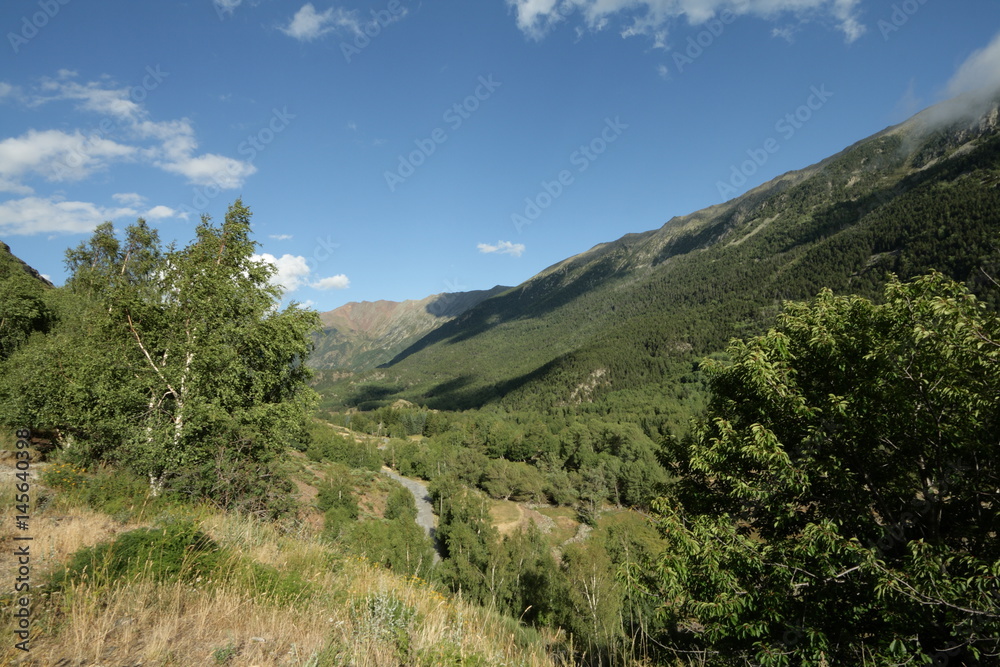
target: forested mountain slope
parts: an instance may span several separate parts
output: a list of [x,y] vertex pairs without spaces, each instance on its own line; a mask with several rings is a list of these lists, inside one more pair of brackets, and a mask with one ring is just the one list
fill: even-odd
[[722,349],[730,338],[759,332],[785,301],[805,299],[824,287],[876,297],[890,271],[905,279],[934,267],[976,289],[1000,268],[1000,141],[996,100],[971,117],[954,112],[961,102],[943,104],[858,143],[815,165],[777,178],[733,200],[669,221],[660,229],[622,237],[560,262],[515,288],[483,302],[414,343],[378,373],[319,387],[340,404],[369,406],[402,397],[442,408],[465,408],[500,402],[510,407],[545,407],[586,402],[618,392],[618,403],[666,393],[680,418],[685,410],[684,381],[693,381],[696,359]]

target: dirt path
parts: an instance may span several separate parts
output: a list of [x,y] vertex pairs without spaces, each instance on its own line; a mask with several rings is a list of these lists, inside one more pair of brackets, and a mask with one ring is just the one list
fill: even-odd
[[439,562],[441,558],[440,553],[441,547],[436,538],[435,518],[433,512],[433,506],[425,483],[409,478],[404,477],[384,466],[380,472],[399,482],[411,492],[416,502],[417,512],[416,523],[423,528],[434,543],[435,549],[434,562]]

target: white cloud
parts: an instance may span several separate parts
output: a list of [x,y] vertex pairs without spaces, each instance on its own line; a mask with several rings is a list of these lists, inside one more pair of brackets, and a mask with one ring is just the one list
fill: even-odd
[[577,12],[590,30],[599,31],[607,27],[614,16],[626,22],[621,31],[622,36],[651,35],[659,45],[665,42],[664,28],[672,21],[684,17],[691,25],[699,25],[727,9],[738,15],[750,15],[766,19],[774,19],[783,14],[792,13],[807,18],[811,15],[827,15],[835,19],[848,42],[853,42],[863,34],[865,27],[858,20],[859,0],[507,0],[508,5],[514,8],[518,27],[531,38],[540,39],[558,23]]
[[479,243],[477,247],[481,253],[490,253],[509,254],[519,258],[526,249],[525,244],[514,243],[507,241],[499,241],[496,245],[484,243]]
[[268,263],[275,267],[276,271],[272,277],[271,282],[282,290],[284,295],[295,291],[304,286],[308,286],[320,290],[345,289],[350,286],[350,280],[346,275],[342,274],[329,277],[310,282],[311,268],[307,259],[302,256],[285,254],[280,257],[267,253],[252,255],[255,261]]
[[280,241],[287,240],[291,240],[294,236],[287,234],[270,234],[269,238]]
[[0,140],[0,190],[22,195],[32,194],[33,190],[21,181],[33,173],[50,181],[78,181],[108,167],[112,162],[135,159],[184,177],[193,185],[215,185],[224,189],[238,188],[258,169],[251,163],[212,153],[197,154],[198,142],[190,120],[153,121],[149,119],[147,109],[130,99],[128,88],[119,88],[104,80],[82,84],[72,80],[76,73],[60,69],[57,78],[45,78],[28,94],[17,93],[17,99],[29,108],[58,101],[78,101],[80,109],[105,116],[116,135],[116,140],[107,138],[108,132],[103,122],[99,131],[86,135],[79,130],[71,132],[60,130],[30,130],[25,135]]
[[947,84],[947,92],[950,98],[964,93],[975,92],[980,92],[986,95],[991,95],[1000,89],[1000,34],[999,32],[987,46],[972,53],[960,67]]
[[312,41],[326,34],[339,29],[345,29],[354,34],[362,34],[361,24],[355,12],[350,11],[339,8],[331,8],[321,13],[317,12],[312,3],[306,3],[297,12],[286,27],[280,28],[285,34],[300,41]]
[[337,275],[325,278],[311,284],[311,287],[320,290],[345,289],[350,286],[350,279],[344,274]]
[[244,183],[245,179],[256,172],[257,168],[249,163],[215,154],[205,154],[198,156],[189,156],[171,161],[162,161],[157,164],[166,171],[182,175],[186,177],[189,183],[196,185],[215,185],[224,189],[231,189],[238,188]]
[[153,220],[177,217],[180,217],[177,211],[173,208],[162,205],[158,205],[151,208],[142,214],[142,217]]
[[285,254],[279,258],[267,253],[253,256],[254,261],[265,262],[274,266],[277,272],[272,276],[271,282],[281,288],[284,293],[292,292],[305,285],[311,270],[305,257]]
[[145,154],[153,159],[154,164],[166,171],[185,176],[192,185],[215,185],[224,189],[234,189],[242,186],[246,178],[255,173],[257,169],[252,163],[242,161],[212,153],[193,155],[198,146],[193,125],[186,119],[172,121],[158,122],[146,121],[137,124],[134,129],[138,136],[155,139],[162,143],[158,146],[147,150]]
[[0,203],[0,234],[17,235],[30,235],[44,233],[89,233],[102,222],[119,218],[135,216],[137,212],[130,208],[104,208],[88,202],[72,201],[64,201],[54,198],[29,197],[16,200],[10,200]]
[[136,153],[136,149],[96,135],[87,137],[77,130],[72,135],[57,129],[41,131],[30,130],[25,134],[0,141],[0,180],[15,183],[26,175],[34,173],[50,181],[78,181],[106,167],[113,161],[130,158]]

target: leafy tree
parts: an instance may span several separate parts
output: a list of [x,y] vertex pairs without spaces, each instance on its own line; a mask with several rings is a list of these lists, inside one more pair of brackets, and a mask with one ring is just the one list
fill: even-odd
[[327,480],[320,488],[316,498],[317,507],[324,515],[324,535],[330,539],[337,539],[348,524],[357,520],[359,515],[359,508],[354,486],[348,469],[342,465],[333,467]]
[[613,564],[607,552],[600,543],[589,542],[583,544],[575,543],[568,546],[562,558],[562,572],[565,582],[565,595],[561,602],[560,615],[561,624],[576,636],[577,642],[592,660],[596,658],[596,664],[601,664],[604,657],[614,653],[623,635],[622,620],[622,589],[616,578]]
[[[77,444],[78,455],[87,462],[106,461],[122,464],[147,477],[154,492],[167,485],[199,497],[210,497],[230,507],[250,498],[250,510],[286,492],[272,470],[273,463],[286,446],[303,437],[305,417],[315,397],[306,385],[310,373],[303,363],[310,349],[309,333],[317,324],[317,315],[294,304],[278,311],[279,289],[270,283],[274,268],[254,258],[255,243],[250,236],[250,211],[238,199],[228,210],[224,224],[216,227],[206,215],[196,229],[196,240],[185,248],[162,247],[156,232],[142,220],[127,228],[121,241],[110,223],[100,224],[90,240],[67,252],[68,290],[76,298],[61,329],[22,357],[35,363],[32,377],[13,374],[5,384],[4,417],[38,427],[64,426]],[[34,381],[54,391],[47,397],[30,386]],[[67,405],[66,417],[60,417],[59,405]]]
[[30,269],[10,254],[9,249],[5,244],[0,243],[0,360],[7,358],[12,352],[25,342],[32,333],[46,331],[51,325],[54,314],[45,299],[48,286],[41,278],[31,274]]
[[702,627],[701,633],[678,632],[662,643],[765,665],[808,664],[900,664],[908,661],[971,664],[977,655],[997,654],[1000,629],[1000,543],[997,539],[1000,499],[1000,322],[964,287],[936,273],[905,283],[892,279],[880,305],[859,297],[839,297],[824,289],[811,303],[788,304],[776,327],[760,337],[730,345],[731,363],[708,363],[714,395],[708,415],[677,454],[686,480],[671,497],[657,502],[661,531],[668,544],[656,565],[661,612],[674,627]]

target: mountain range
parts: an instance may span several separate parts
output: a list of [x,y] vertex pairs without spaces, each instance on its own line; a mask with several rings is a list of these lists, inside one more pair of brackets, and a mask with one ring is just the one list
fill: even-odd
[[[670,220],[659,229],[626,235],[555,264],[514,288],[504,289],[447,318],[423,319],[427,333],[390,336],[398,353],[380,368],[363,371],[380,335],[366,340],[353,355],[342,345],[338,365],[360,371],[347,377],[322,374],[318,384],[330,407],[372,407],[402,398],[439,408],[464,409],[499,403],[508,409],[582,405],[602,401],[656,403],[680,420],[697,408],[698,359],[723,350],[730,339],[761,332],[786,301],[808,299],[823,287],[875,297],[890,272],[906,278],[935,268],[979,290],[1000,267],[1000,143],[997,98],[979,96],[949,101],[863,140],[808,168],[786,173],[730,201]],[[377,330],[391,332],[396,313],[404,320],[413,307],[385,306]],[[335,341],[351,328],[335,317],[325,319]]]

